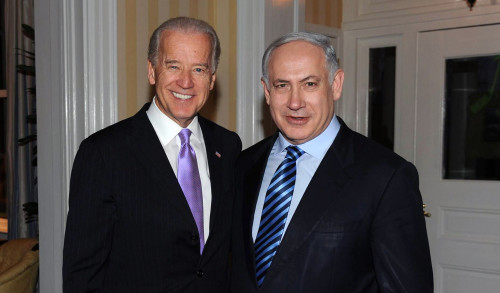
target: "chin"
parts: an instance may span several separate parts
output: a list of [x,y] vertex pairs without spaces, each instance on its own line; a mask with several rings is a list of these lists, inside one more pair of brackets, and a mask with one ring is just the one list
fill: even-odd
[[291,135],[287,135],[287,133],[283,132],[282,132],[284,136],[289,142],[293,142],[299,144],[301,144],[305,139],[305,137],[304,136],[289,134]]

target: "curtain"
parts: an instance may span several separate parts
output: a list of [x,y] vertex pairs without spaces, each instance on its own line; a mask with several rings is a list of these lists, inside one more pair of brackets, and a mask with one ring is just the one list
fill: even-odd
[[7,126],[6,148],[7,190],[8,238],[13,239],[24,237],[36,237],[38,233],[38,222],[25,223],[23,208],[24,203],[37,201],[36,140],[23,146],[18,145],[18,139],[27,137],[36,133],[36,124],[27,123],[28,115],[36,113],[36,107],[35,94],[27,89],[34,87],[35,81],[34,74],[19,73],[18,64],[34,65],[34,58],[22,52],[34,52],[34,42],[22,33],[22,23],[34,27],[34,0],[5,0],[5,14],[6,60],[7,66],[6,70],[7,90]]

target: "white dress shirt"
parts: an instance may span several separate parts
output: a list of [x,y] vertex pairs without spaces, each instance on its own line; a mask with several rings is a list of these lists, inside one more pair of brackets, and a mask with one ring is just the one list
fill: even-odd
[[[340,128],[340,124],[334,115],[328,127],[319,135],[313,139],[303,144],[297,146],[305,152],[296,162],[296,180],[290,207],[282,236],[285,234],[289,224],[312,178],[326,153],[332,144]],[[272,178],[276,170],[284,159],[287,153],[286,148],[292,144],[286,140],[280,132],[278,138],[274,144],[268,159],[256,205],[252,230],[253,241],[255,241],[258,231],[265,199],[266,193]]]
[[[204,237],[205,243],[209,235],[209,231],[211,204],[211,198],[212,200],[210,177],[207,157],[203,134],[196,115],[187,128],[191,130],[190,143],[196,154],[197,162],[202,188],[203,205]],[[161,112],[156,103],[156,96],[146,113],[163,147],[172,168],[177,177],[177,167],[178,159],[181,143],[178,135],[182,128],[177,123]]]

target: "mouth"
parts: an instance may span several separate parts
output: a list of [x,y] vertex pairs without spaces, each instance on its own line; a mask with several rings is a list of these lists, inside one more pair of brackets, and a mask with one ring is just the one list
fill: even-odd
[[310,117],[302,117],[286,116],[287,121],[292,124],[301,125],[306,124],[309,118]]
[[173,96],[179,99],[183,100],[187,100],[193,97],[193,95],[186,95],[174,92],[172,92]]

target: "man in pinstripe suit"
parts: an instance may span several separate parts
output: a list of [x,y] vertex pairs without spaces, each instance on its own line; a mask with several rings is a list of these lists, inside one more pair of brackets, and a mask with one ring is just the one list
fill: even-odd
[[[233,181],[234,163],[241,149],[241,141],[237,135],[198,115],[214,85],[220,52],[219,40],[213,28],[203,21],[181,16],[163,23],[151,36],[148,54],[148,78],[156,93],[152,103],[148,103],[134,116],[98,132],[83,141],[74,162],[71,178],[68,215],[64,248],[63,281],[64,292],[228,292],[228,264],[231,210],[235,186]],[[180,132],[189,132],[188,146],[195,154],[201,192],[198,204],[202,204],[201,223],[197,220],[184,188],[176,177],[182,170],[179,151],[186,146]]]

